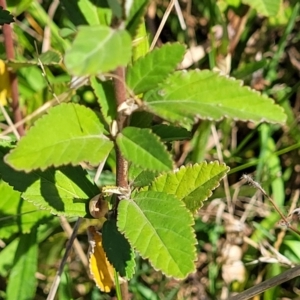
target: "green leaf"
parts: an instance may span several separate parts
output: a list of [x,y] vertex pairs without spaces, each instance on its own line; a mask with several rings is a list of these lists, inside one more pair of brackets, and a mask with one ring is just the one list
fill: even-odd
[[192,153],[192,157],[191,161],[196,162],[194,163],[203,162],[207,153],[207,147],[209,140],[211,136],[211,128],[212,122],[207,120],[203,121],[201,121],[193,135],[193,137],[190,143],[191,145],[191,149],[193,149]]
[[112,14],[111,11],[107,5],[106,1],[101,1],[79,0],[81,1],[75,0],[62,0],[63,7],[64,7],[67,14],[71,22],[77,26],[86,24],[93,25],[98,25],[100,24],[105,25],[109,25],[111,22],[111,18]]
[[163,124],[159,124],[157,125],[156,125],[151,128],[153,132],[154,133],[160,137],[162,141],[167,142],[183,140],[187,140],[191,139],[192,135],[193,134],[184,128],[170,125]]
[[8,282],[7,291],[7,299],[14,299],[23,300],[34,299],[37,281],[35,274],[37,270],[38,248],[36,229],[32,230],[30,234],[21,235],[15,257],[14,262],[13,268],[11,270]]
[[160,87],[145,94],[145,105],[152,112],[169,121],[177,123],[189,128],[195,121],[195,118],[215,120],[219,120],[225,117],[232,118],[245,121],[249,120],[255,122],[284,123],[287,117],[280,106],[274,104],[274,101],[261,95],[248,87],[241,86],[240,82],[233,79],[222,76],[217,73],[207,70],[201,71],[197,71],[184,72],[180,71],[170,75],[166,81],[160,85]]
[[0,192],[1,196],[0,213],[0,220],[1,224],[0,229],[0,239],[8,239],[14,234],[22,232],[23,233],[28,233],[34,227],[38,225],[48,221],[54,217],[49,212],[43,211],[38,210],[33,204],[23,200],[21,197],[21,193],[15,190],[5,182],[1,180],[0,183]]
[[53,214],[57,215],[85,217],[90,217],[88,210],[88,206],[89,200],[99,192],[97,186],[92,184],[86,177],[86,172],[80,167],[75,167],[65,166],[67,167],[62,167],[58,170],[50,169],[44,172],[38,172],[38,179],[30,185],[22,195],[24,199],[32,203],[41,209],[48,210]]
[[132,0],[132,5],[130,9],[129,15],[126,20],[126,29],[130,32],[131,36],[137,37],[136,34],[138,30],[138,28],[142,23],[144,20],[143,21],[143,17],[145,14],[149,0]]
[[139,167],[133,164],[131,164],[129,168],[128,175],[131,187],[141,187],[149,185],[154,180],[157,175],[158,172],[153,172]]
[[167,44],[150,52],[145,56],[138,59],[132,66],[128,68],[126,76],[126,81],[129,88],[136,94],[143,93],[155,87],[165,79],[171,72],[175,70],[176,66],[180,63],[183,57],[185,51],[185,47],[178,43],[173,44]]
[[2,249],[1,250],[0,270],[0,275],[3,277],[7,277],[9,273],[12,268],[14,260],[14,256],[16,252],[19,242],[19,238],[16,238],[13,240]]
[[134,274],[135,270],[135,259],[134,261],[135,256],[133,251],[129,243],[122,233],[121,234],[117,228],[115,220],[108,220],[103,224],[102,231],[102,237],[103,247],[105,251],[108,260],[114,267],[121,277],[125,277],[128,280],[130,280]]
[[299,264],[300,260],[300,241],[298,240],[287,240],[285,239],[283,243],[287,248],[285,251],[287,253],[281,253],[284,255],[288,254],[288,257],[290,257],[291,253],[290,253],[291,251],[294,255],[293,256],[293,261],[295,261],[296,260]]
[[207,200],[207,198],[211,196],[213,190],[218,186],[221,179],[225,176],[229,169],[225,164],[220,164],[216,161],[208,164],[205,162],[191,166],[182,167],[176,172],[172,172],[166,173],[156,178],[152,185],[150,186],[149,190],[162,192],[173,195],[184,202],[187,208],[193,213],[203,205],[203,201]]
[[[57,170],[51,168],[43,172],[38,170],[28,173],[14,170],[3,162],[3,159],[0,159],[0,173],[2,178],[17,191],[22,193],[22,197],[27,201],[20,202],[13,204],[11,200],[7,200],[7,211],[3,208],[5,214],[16,216],[12,220],[8,221],[13,230],[19,230],[18,224],[22,224],[23,232],[31,228],[35,224],[41,224],[46,217],[52,218],[52,215],[49,215],[49,211],[54,214],[70,216],[81,216],[90,217],[89,213],[87,209],[88,205],[88,200],[99,193],[99,189],[95,184],[91,182],[86,170],[83,170],[81,166],[74,167],[70,166],[61,167]],[[9,150],[0,147],[1,158]],[[48,211],[38,210],[37,212],[37,207]],[[19,201],[17,197],[15,201]],[[32,212],[29,214],[25,213]]]
[[241,1],[245,4],[247,4],[251,7],[257,10],[258,13],[265,16],[276,16],[279,11],[281,0],[243,0]]
[[49,51],[42,53],[39,57],[32,60],[23,61],[13,60],[8,61],[8,66],[12,67],[13,69],[17,69],[23,67],[28,67],[34,65],[40,65],[41,62],[43,66],[49,66],[58,65],[61,63],[62,59],[62,55],[58,52],[53,50],[49,50]]
[[146,111],[135,111],[131,114],[130,119],[130,126],[134,127],[145,128],[150,128],[153,118],[153,114]]
[[114,17],[116,17],[118,19],[122,19],[123,17],[123,7],[124,1],[112,0],[107,0],[107,2],[112,11]]
[[112,82],[110,81],[101,82],[98,78],[94,77],[90,78],[91,85],[97,98],[98,103],[100,104],[101,112],[107,124],[111,124],[114,119],[115,121],[116,117],[117,109],[116,105],[116,101],[112,101],[112,99],[115,99],[114,90],[114,88]]
[[58,290],[56,294],[57,299],[66,300],[73,299],[72,291],[75,289],[74,277],[70,275],[70,265],[68,264],[67,263],[64,267],[63,272],[61,275],[59,286]]
[[181,279],[186,277],[190,273],[194,271],[195,267],[196,251],[195,247],[196,241],[193,229],[192,230],[193,220],[192,215],[185,207],[182,202],[172,195],[168,195],[164,193],[151,191],[149,192],[142,192],[135,195],[132,200],[122,200],[119,205],[117,225],[119,229],[123,233],[130,243],[141,255],[145,259],[149,259],[154,268],[160,270],[166,275]]
[[[61,0],[61,3],[69,19],[73,24],[77,26],[81,25],[85,25],[89,24],[87,19],[81,11],[79,7],[79,2],[81,2],[84,6],[87,2],[91,2],[88,0],[79,1]],[[93,18],[94,17],[90,18],[93,19]]]
[[237,69],[232,72],[232,76],[236,78],[237,79],[246,80],[246,79],[250,81],[252,79],[253,73],[259,70],[260,69],[267,68],[268,63],[269,65],[269,60],[265,58],[261,59],[262,60],[247,63],[241,64],[238,69]]
[[148,129],[141,129],[133,127],[127,127],[119,133],[116,140],[117,144],[121,151],[123,156],[129,161],[139,166],[150,170],[157,171],[167,171],[172,169],[173,162],[171,158],[164,145],[160,142],[159,138],[155,135]]
[[130,61],[131,55],[131,39],[129,34],[124,30],[115,30],[105,26],[97,25],[99,26],[80,26],[76,37],[71,48],[66,52],[65,61],[66,66],[70,73],[80,76],[87,75],[96,75],[105,72],[111,71],[115,69],[119,66],[125,66]]
[[7,9],[15,16],[18,16],[26,10],[29,9],[29,8],[33,1],[34,2],[33,0],[10,0],[6,1],[7,5]]
[[13,22],[14,22],[14,18],[13,15],[11,15],[9,11],[5,10],[3,10],[3,7],[0,7],[0,25],[9,24]]
[[9,153],[5,158],[6,162],[14,168],[18,170],[30,171],[39,168],[43,170],[53,165],[58,166],[66,164],[71,164],[75,165],[81,162],[86,161],[94,165],[98,164],[106,157],[113,147],[113,143],[106,138],[103,134],[103,126],[94,112],[86,107],[76,104],[69,104],[63,103],[49,110],[48,114],[40,118],[28,132],[19,142],[16,148]]
[[149,52],[149,41],[145,23],[144,18],[141,18],[138,24],[137,23],[138,26],[134,35],[132,45],[133,45],[132,54],[132,62],[135,62],[138,58],[143,57]]

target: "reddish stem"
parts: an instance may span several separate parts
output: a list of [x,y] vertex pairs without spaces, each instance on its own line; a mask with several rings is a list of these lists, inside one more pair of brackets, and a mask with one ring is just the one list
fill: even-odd
[[[18,82],[16,73],[10,70],[9,72],[11,87],[11,93],[12,99],[11,106],[13,114],[14,123],[16,123],[22,120],[22,115],[19,104],[19,99]],[[11,60],[15,58],[14,51],[12,35],[12,29],[10,25],[8,24],[4,24],[2,29],[3,31],[4,40],[6,55],[8,60]],[[25,132],[23,125],[22,125],[17,128],[17,129],[21,137]],[[4,10],[5,8],[6,10],[6,1],[4,0],[0,0],[0,6],[2,6]]]
[[[117,171],[116,178],[116,186],[124,188],[128,188],[128,163],[121,154],[121,152],[116,144],[115,148],[116,154]],[[118,107],[126,101],[126,97],[125,74],[125,67],[118,67],[114,73],[116,75],[114,79],[114,85],[116,101]],[[127,125],[127,116],[122,113],[124,112],[118,112],[117,119],[118,133]],[[119,198],[117,201],[116,208],[117,208],[119,202]]]
[[[116,186],[124,188],[128,188],[128,163],[126,159],[122,155],[119,147],[115,143],[116,159]],[[125,74],[125,67],[119,67],[114,72],[115,76],[113,80],[114,80],[114,87],[116,102],[118,107],[126,101],[126,97]],[[117,112],[117,122],[118,132],[120,132],[123,128],[127,126],[128,117],[124,115],[122,111],[119,112]],[[123,300],[128,300],[129,298],[128,288],[128,284],[129,283],[125,282],[121,284],[121,294]],[[116,200],[115,211],[115,215],[117,215],[117,208],[119,203],[121,199],[118,196]]]

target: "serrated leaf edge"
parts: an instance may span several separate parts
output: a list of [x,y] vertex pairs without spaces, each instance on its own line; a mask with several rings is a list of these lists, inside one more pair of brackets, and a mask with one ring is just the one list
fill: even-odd
[[[7,157],[16,149],[12,148],[4,157],[4,162],[11,167],[16,170],[26,172],[24,173],[29,173],[33,171],[39,170],[44,171],[52,167],[56,168],[58,167],[70,165],[74,166],[74,167],[79,165],[80,163],[69,162],[63,163],[56,163],[49,165],[45,167],[37,167],[22,169],[17,169],[13,166],[7,161]],[[44,114],[37,120],[35,122],[30,128],[26,134],[25,136],[41,122],[47,117],[49,116],[49,111],[48,111]],[[111,141],[108,137],[101,133],[98,134],[99,139],[103,139],[107,141]],[[68,105],[72,105],[84,107],[85,109],[89,109],[88,108],[82,105],[80,105],[76,103],[62,103],[59,105],[64,105],[64,104]]]
[[[163,147],[170,160],[172,161],[172,167],[174,167],[174,163],[171,155],[167,149],[166,145],[162,142],[159,136],[154,133],[153,132],[151,129],[147,128],[135,128],[142,131],[146,130],[150,132],[157,140]],[[132,163],[138,167],[143,168],[141,169],[153,172],[159,172],[158,170],[150,169],[143,166],[137,163],[133,162],[129,159],[126,159],[131,163]],[[163,172],[165,172],[164,170]],[[121,133],[122,135],[122,132]]]
[[[130,251],[131,249],[130,253],[132,258],[133,266],[132,266],[133,268],[131,276],[123,276],[123,277],[119,275],[120,278],[125,278],[127,280],[133,279],[132,278],[135,274],[136,273],[135,269],[136,265],[136,262],[134,258],[134,251],[131,244],[129,242],[127,238],[120,230],[119,232],[123,234],[124,237],[128,242],[131,248]],[[112,266],[116,269],[114,266],[113,262],[111,261],[107,255],[106,254],[107,259]],[[116,225],[117,227],[117,223],[116,221]],[[107,220],[103,223],[104,224]],[[117,229],[119,230],[118,226]]]
[[[175,277],[171,275],[165,273],[164,271],[153,266],[151,259],[147,256],[142,254],[134,245],[132,245],[127,235],[125,230],[121,230],[118,226],[118,221],[117,224],[118,230],[123,234],[128,241],[132,248],[144,259],[148,259],[151,265],[155,270],[160,272],[169,278],[174,278],[179,280],[183,280],[187,278],[188,276],[196,271],[196,267],[195,263],[197,260],[197,254],[196,256],[197,251],[195,250],[197,250],[195,246],[198,244],[196,236],[195,230],[192,226],[195,224],[193,216],[190,212],[186,207],[184,203],[185,202],[180,201],[181,203],[180,207],[181,206],[186,208],[187,212],[189,212],[192,221],[191,224],[187,224],[191,226],[191,230],[195,243],[193,244],[194,248],[193,246],[194,261],[193,259],[194,265],[194,270],[190,273],[188,274],[184,277]],[[126,199],[124,200],[121,201],[131,201],[136,202],[132,199]],[[159,192],[155,191],[158,193],[162,193],[164,192]],[[171,195],[174,196],[179,200],[175,195]]]
[[[162,48],[172,47],[174,45],[180,45],[184,47],[186,52],[186,45],[182,44],[178,42],[172,43],[168,42],[164,44],[163,43],[162,47],[158,47],[153,49],[153,50],[148,52],[145,56],[139,57],[134,63],[129,66],[131,67],[135,66],[133,65],[139,63],[140,61],[146,58],[147,58],[148,55],[156,54],[156,52],[160,52]],[[145,75],[145,77],[150,73],[152,72],[152,69],[148,69],[150,70]],[[128,88],[132,90],[132,94],[134,90],[136,86],[135,86],[131,89],[128,85]],[[167,80],[167,79],[169,75],[167,75],[165,80]],[[176,70],[175,69],[174,67],[174,71],[170,73],[172,73]]]
[[[171,118],[166,119],[167,120],[180,124],[184,124],[187,122],[189,125],[192,125],[197,119],[213,121],[220,121],[226,118],[231,119],[235,121],[251,122],[255,124],[260,123],[264,123],[264,122],[272,124],[285,124],[287,117],[285,113],[283,108],[279,105],[275,103],[275,100],[248,86],[244,85],[244,81],[230,76],[222,74],[220,71],[213,70],[212,72],[216,74],[220,77],[224,77],[233,81],[237,82],[242,87],[253,93],[258,95],[273,104],[277,106],[285,116],[284,121],[280,122],[270,121],[265,118],[261,118],[260,121],[256,121],[249,118],[242,119],[233,117],[234,118],[230,117],[226,114],[219,118],[215,118],[205,117],[195,113],[194,118],[195,118],[194,122],[189,121],[185,117],[185,122],[175,122],[178,121],[176,118],[169,117]],[[150,108],[147,101],[143,101],[144,106],[145,110],[153,114],[158,115],[162,118],[165,119],[165,117],[161,115],[151,108],[151,104],[156,102],[150,102]],[[196,69],[187,72],[184,70],[180,71],[176,71],[178,74],[191,75],[195,73],[203,71],[203,70]],[[160,85],[163,88],[168,82],[169,77],[167,77],[164,82]]]
[[[203,199],[203,202],[207,200],[213,193],[213,192],[216,188],[220,186],[220,183],[222,179],[226,176],[230,169],[231,168],[224,163],[221,163],[217,160],[207,163],[207,160],[200,163],[197,163],[192,165],[182,166],[178,169],[174,171],[166,172],[163,173],[156,177],[150,185],[145,187],[148,189],[144,190],[142,186],[143,191],[145,191],[147,190],[152,187],[150,186],[160,179],[158,178],[160,178],[169,174],[171,175],[176,173],[184,169],[191,169],[194,167],[196,167],[202,165],[206,166],[214,164],[218,166],[225,166],[225,172],[224,174],[213,188],[209,189],[207,194],[206,195],[205,199]],[[177,197],[176,194],[171,194],[173,195]],[[168,193],[164,191],[164,193],[168,194]],[[193,213],[198,210],[198,209],[193,212]]]
[[[40,64],[38,60],[39,60],[39,56],[30,60],[25,61],[19,61],[15,59],[6,60],[5,62],[10,66],[13,68],[13,64],[23,64],[25,65],[20,67],[28,67],[41,65]],[[54,52],[59,56],[60,60],[59,62],[43,63],[41,64],[47,66],[52,66],[61,64],[63,59],[62,53],[54,49],[49,50],[52,52]]]

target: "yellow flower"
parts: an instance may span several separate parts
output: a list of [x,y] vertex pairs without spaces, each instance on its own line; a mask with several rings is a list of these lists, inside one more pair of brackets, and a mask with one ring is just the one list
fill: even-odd
[[7,97],[8,99],[11,95],[11,89],[9,76],[8,69],[4,61],[2,60],[0,60],[0,102],[2,105],[6,105],[7,103]]

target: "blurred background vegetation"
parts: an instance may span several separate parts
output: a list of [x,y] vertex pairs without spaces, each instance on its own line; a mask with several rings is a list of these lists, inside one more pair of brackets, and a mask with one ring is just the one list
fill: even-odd
[[[252,175],[272,197],[286,215],[295,216],[294,210],[299,207],[300,177],[300,129],[299,124],[300,92],[300,13],[298,1],[252,1],[228,0],[180,0],[176,9],[172,10],[156,44],[178,41],[187,45],[187,55],[179,68],[218,69],[228,75],[241,80],[255,90],[271,97],[283,107],[289,118],[284,126],[262,124],[258,126],[227,119],[218,123],[200,121],[193,127],[191,140],[171,143],[177,165],[216,160],[224,161],[231,169],[230,174],[198,213],[195,226],[198,240],[198,252],[197,271],[181,282],[167,278],[155,270],[144,260],[137,258],[137,272],[128,285],[133,299],[228,299],[229,292],[242,291],[278,274],[300,262],[300,237],[280,226],[280,217],[258,191],[239,180],[244,173]],[[62,54],[70,43],[69,36],[74,32],[76,24],[71,22],[64,8],[67,1],[52,1],[12,0],[7,2],[8,8],[17,19],[13,26],[16,61],[28,61],[37,56],[35,45],[40,53],[53,49]],[[59,95],[69,90],[70,77],[61,64],[45,68],[48,79],[53,87],[52,92],[38,65],[18,68],[17,72],[22,114],[29,115],[53,97],[53,91]],[[64,251],[67,237],[58,217],[51,216],[38,228],[39,245],[36,299],[46,299],[48,293]],[[72,252],[64,272],[57,299],[114,299],[114,292],[109,295],[101,294],[89,277],[76,252]],[[10,219],[0,218],[0,299],[6,299],[7,286],[19,234],[6,232],[6,222],[14,221],[12,215]],[[296,278],[269,290],[256,299],[300,299],[300,279]],[[145,18],[150,42],[155,35],[170,1],[151,1]],[[73,100],[94,107],[98,105],[96,99],[90,87],[81,87],[73,96]],[[115,160],[110,157],[99,184],[114,184]],[[88,247],[86,229],[93,221],[88,221],[80,228],[78,240],[86,253]],[[1,31],[0,59],[6,60],[6,55]],[[5,129],[5,116],[0,113],[1,128]],[[25,126],[30,126],[35,118],[31,118]],[[296,213],[295,227],[300,219]]]

